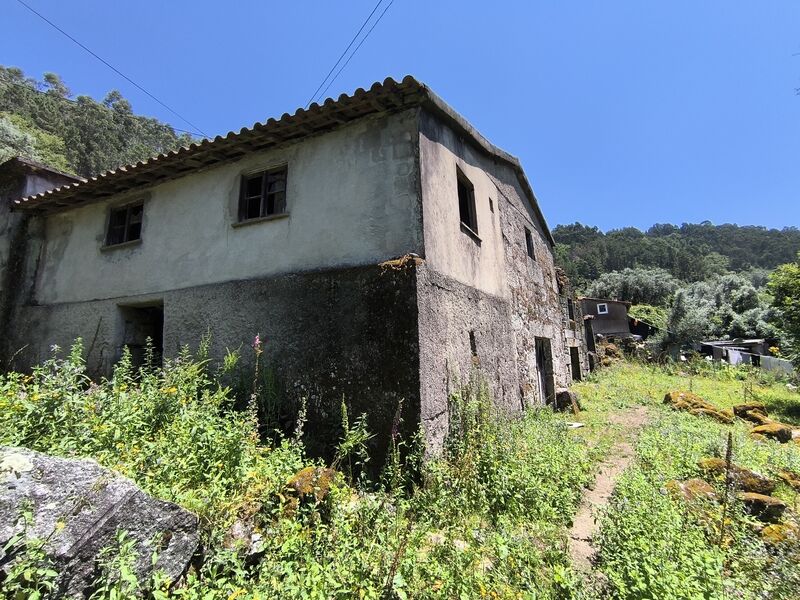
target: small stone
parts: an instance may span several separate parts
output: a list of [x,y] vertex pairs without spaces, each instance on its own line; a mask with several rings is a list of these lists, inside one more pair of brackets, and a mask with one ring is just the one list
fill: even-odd
[[786,444],[792,440],[792,429],[790,426],[777,422],[773,422],[766,424],[757,426],[752,429],[750,433],[763,435],[766,437]]
[[767,544],[777,546],[789,542],[795,542],[800,541],[800,527],[792,523],[782,523],[778,524],[770,524],[764,527],[760,533],[761,539]]
[[779,521],[786,508],[786,504],[781,500],[772,496],[749,492],[738,493],[737,496],[743,503],[747,512],[762,521],[775,523]]
[[557,390],[554,406],[554,409],[558,411],[564,411],[568,410],[577,415],[580,411],[579,401],[577,393],[571,390],[562,388]]
[[330,491],[331,485],[335,476],[335,470],[328,468],[309,466],[297,472],[287,483],[287,488],[292,491],[300,498],[306,496],[313,495],[317,502],[322,502],[327,496]]
[[666,488],[675,496],[691,502],[700,499],[716,501],[716,493],[713,487],[707,482],[699,478],[695,478],[684,481],[674,480],[670,481],[666,484]]
[[793,471],[787,470],[778,471],[777,476],[796,491],[800,492],[800,474]]

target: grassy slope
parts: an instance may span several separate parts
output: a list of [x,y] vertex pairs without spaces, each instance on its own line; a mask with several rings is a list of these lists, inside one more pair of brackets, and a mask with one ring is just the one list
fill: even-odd
[[[718,504],[709,503],[701,508],[675,499],[664,490],[669,480],[701,477],[696,461],[705,456],[724,457],[728,431],[733,433],[733,461],[773,478],[782,467],[800,471],[800,447],[794,444],[781,445],[775,442],[756,442],[748,437],[748,426],[741,421],[731,426],[667,409],[661,402],[666,391],[690,389],[720,407],[729,408],[747,398],[764,402],[773,418],[799,425],[800,396],[782,384],[759,379],[762,375],[729,368],[711,368],[705,365],[682,366],[666,369],[622,363],[579,386],[585,402],[602,424],[604,411],[637,403],[652,406],[654,420],[640,434],[635,465],[623,475],[601,526],[600,568],[610,582],[606,594],[624,598],[796,598],[800,585],[800,545],[788,543],[778,547],[766,546],[759,537],[757,523],[746,515],[736,502],[727,513],[724,532],[719,529],[723,518]],[[797,493],[781,482],[775,494],[798,510]],[[714,482],[719,494],[723,494],[721,482]]]
[[[688,374],[622,363],[577,386],[584,402],[583,429],[567,430],[563,423],[576,417],[535,410],[516,422],[488,414],[486,393],[477,384],[450,398],[462,429],[451,436],[446,457],[419,467],[412,460],[389,465],[381,482],[362,481],[340,471],[325,501],[302,500],[299,511],[287,510],[287,482],[300,468],[316,464],[305,456],[301,440],[288,439],[270,447],[257,442],[249,415],[233,411],[230,396],[202,366],[187,356],[164,370],[136,379],[122,366],[113,381],[88,385],[76,352],[71,359],[50,362],[32,376],[0,376],[0,444],[17,444],[63,456],[90,456],[129,476],[154,495],[184,505],[200,514],[206,551],[205,564],[176,589],[159,592],[157,598],[406,598],[542,598],[590,596],[569,566],[565,550],[565,529],[597,464],[621,432],[608,422],[613,412],[640,404],[650,405],[656,418],[641,434],[636,465],[623,476],[602,527],[601,566],[611,585],[600,597],[649,598],[717,597],[735,588],[745,597],[787,597],[797,575],[797,561],[765,548],[743,518],[729,519],[724,549],[709,540],[719,538],[714,519],[705,523],[662,491],[667,479],[696,476],[696,458],[721,452],[728,427],[664,409],[660,401],[666,391],[690,387]],[[738,402],[746,386],[784,420],[795,419],[800,397],[779,385],[759,385],[740,371],[726,370],[692,377],[691,388],[725,408]],[[735,425],[735,461],[769,474],[782,465],[800,469],[798,448],[748,441],[744,425]],[[263,558],[255,567],[246,567],[238,551],[226,549],[225,532],[236,518],[248,519],[267,540]],[[343,443],[341,465],[358,461],[358,427],[350,423],[349,454]],[[6,579],[0,589],[9,594],[32,583]],[[101,585],[121,587],[106,575],[116,569],[112,563],[101,576]],[[138,582],[140,588],[153,592],[159,582]],[[791,494],[784,485],[777,494],[792,502]],[[41,556],[29,555],[34,570]],[[422,468],[422,480],[410,476]],[[96,597],[113,597],[107,590]]]
[[[123,363],[112,381],[92,385],[84,378],[78,347],[68,359],[49,362],[31,376],[0,376],[0,445],[20,445],[61,456],[90,456],[130,477],[151,494],[181,504],[201,515],[206,563],[177,589],[157,597],[206,598],[520,598],[564,597],[570,595],[574,581],[565,551],[565,530],[600,455],[597,444],[590,444],[564,426],[563,418],[547,410],[531,411],[520,421],[491,415],[486,392],[477,382],[451,397],[454,420],[462,426],[450,436],[445,458],[416,466],[413,458],[388,465],[381,482],[363,481],[341,468],[326,499],[317,503],[311,494],[301,499],[299,510],[291,510],[289,479],[303,467],[317,464],[305,456],[301,440],[287,439],[272,448],[257,442],[250,415],[232,410],[232,400],[201,364],[185,356],[162,372],[147,372],[137,378]],[[236,549],[228,550],[224,535],[236,518],[251,523],[265,538],[264,554],[256,566],[248,567]],[[359,427],[351,422],[340,450],[340,466],[359,461]],[[23,578],[0,582],[0,591],[26,598],[32,584]],[[29,567],[48,580],[40,556],[28,553]],[[113,576],[117,559],[100,576],[99,585],[114,588]],[[145,581],[136,585],[152,592],[159,582]],[[422,469],[422,478],[410,475]],[[113,597],[108,591],[96,597]]]

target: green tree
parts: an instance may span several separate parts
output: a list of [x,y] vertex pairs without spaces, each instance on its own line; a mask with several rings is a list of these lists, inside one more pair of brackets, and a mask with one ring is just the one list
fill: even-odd
[[0,111],[0,163],[16,156],[24,156],[41,162],[61,171],[71,171],[65,156],[65,145],[64,140],[37,127],[25,117]]
[[73,98],[70,89],[56,73],[45,73],[42,82],[27,77],[19,68],[0,66],[0,112],[13,116],[13,123],[4,125],[4,155],[15,153],[35,158],[62,170],[68,170],[87,177],[126,164],[131,164],[191,143],[194,139],[186,134],[178,135],[173,128],[155,119],[135,115],[130,103],[117,91],[110,91],[101,103],[88,96]]
[[781,325],[791,346],[790,353],[796,363],[800,364],[800,252],[796,261],[779,266],[769,277],[768,288],[773,298],[773,305],[780,315]]
[[590,296],[628,301],[637,304],[648,304],[666,307],[679,286],[679,282],[666,270],[659,268],[627,268],[622,270],[603,274],[589,286],[587,292]]

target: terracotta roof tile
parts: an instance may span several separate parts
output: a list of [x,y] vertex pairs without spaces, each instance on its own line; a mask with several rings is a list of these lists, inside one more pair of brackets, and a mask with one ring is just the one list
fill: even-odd
[[388,111],[394,112],[417,106],[425,106],[450,122],[460,134],[468,136],[480,148],[513,167],[534,209],[545,228],[550,243],[555,245],[526,176],[518,159],[493,145],[470,124],[426,86],[409,75],[398,82],[391,78],[375,83],[367,90],[359,88],[351,95],[342,94],[335,100],[329,97],[321,104],[313,103],[306,109],[300,108],[293,114],[284,113],[279,119],[269,118],[265,122],[196,143],[139,162],[102,173],[87,180],[73,183],[15,201],[14,209],[52,212],[101,200],[107,197],[139,187],[148,186],[182,176],[196,169],[238,159],[250,152],[257,151],[326,131],[371,114]]

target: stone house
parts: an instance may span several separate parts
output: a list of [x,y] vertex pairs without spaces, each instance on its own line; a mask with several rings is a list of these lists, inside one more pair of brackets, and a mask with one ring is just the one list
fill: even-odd
[[[44,192],[59,186],[84,181],[80,178],[54,169],[31,159],[20,157],[15,157],[0,163],[0,358],[4,358],[11,346],[7,344],[8,326],[11,320],[11,311],[18,300],[19,282],[19,271],[24,268],[24,260],[27,230],[26,226],[27,216],[21,212],[10,212],[15,200]],[[7,366],[7,360],[3,360],[3,366]]]
[[425,85],[408,76],[399,83],[391,79],[317,105],[95,177],[15,200],[12,210],[22,216],[19,251],[24,259],[6,275],[16,291],[10,318],[3,323],[4,359],[23,369],[47,357],[53,344],[67,348],[77,336],[83,339],[90,372],[106,376],[126,345],[136,356],[149,336],[165,358],[174,357],[183,345],[196,346],[202,334],[210,334],[212,358],[220,359],[228,349],[242,348],[244,356],[257,332],[265,342],[264,358],[286,403],[308,402],[307,439],[321,446],[339,433],[339,406],[344,398],[351,414],[367,413],[369,427],[383,446],[399,415],[407,432],[423,427],[429,451],[438,451],[448,430],[449,393],[478,366],[485,373],[497,407],[512,414],[552,399],[555,391],[588,371],[582,328],[575,325],[573,297],[555,271],[553,239],[519,160],[493,145]]
[[631,337],[630,325],[628,311],[631,302],[609,299],[585,297],[580,297],[583,314],[590,317],[590,327],[593,335],[602,335],[606,337],[617,337],[622,338]]

